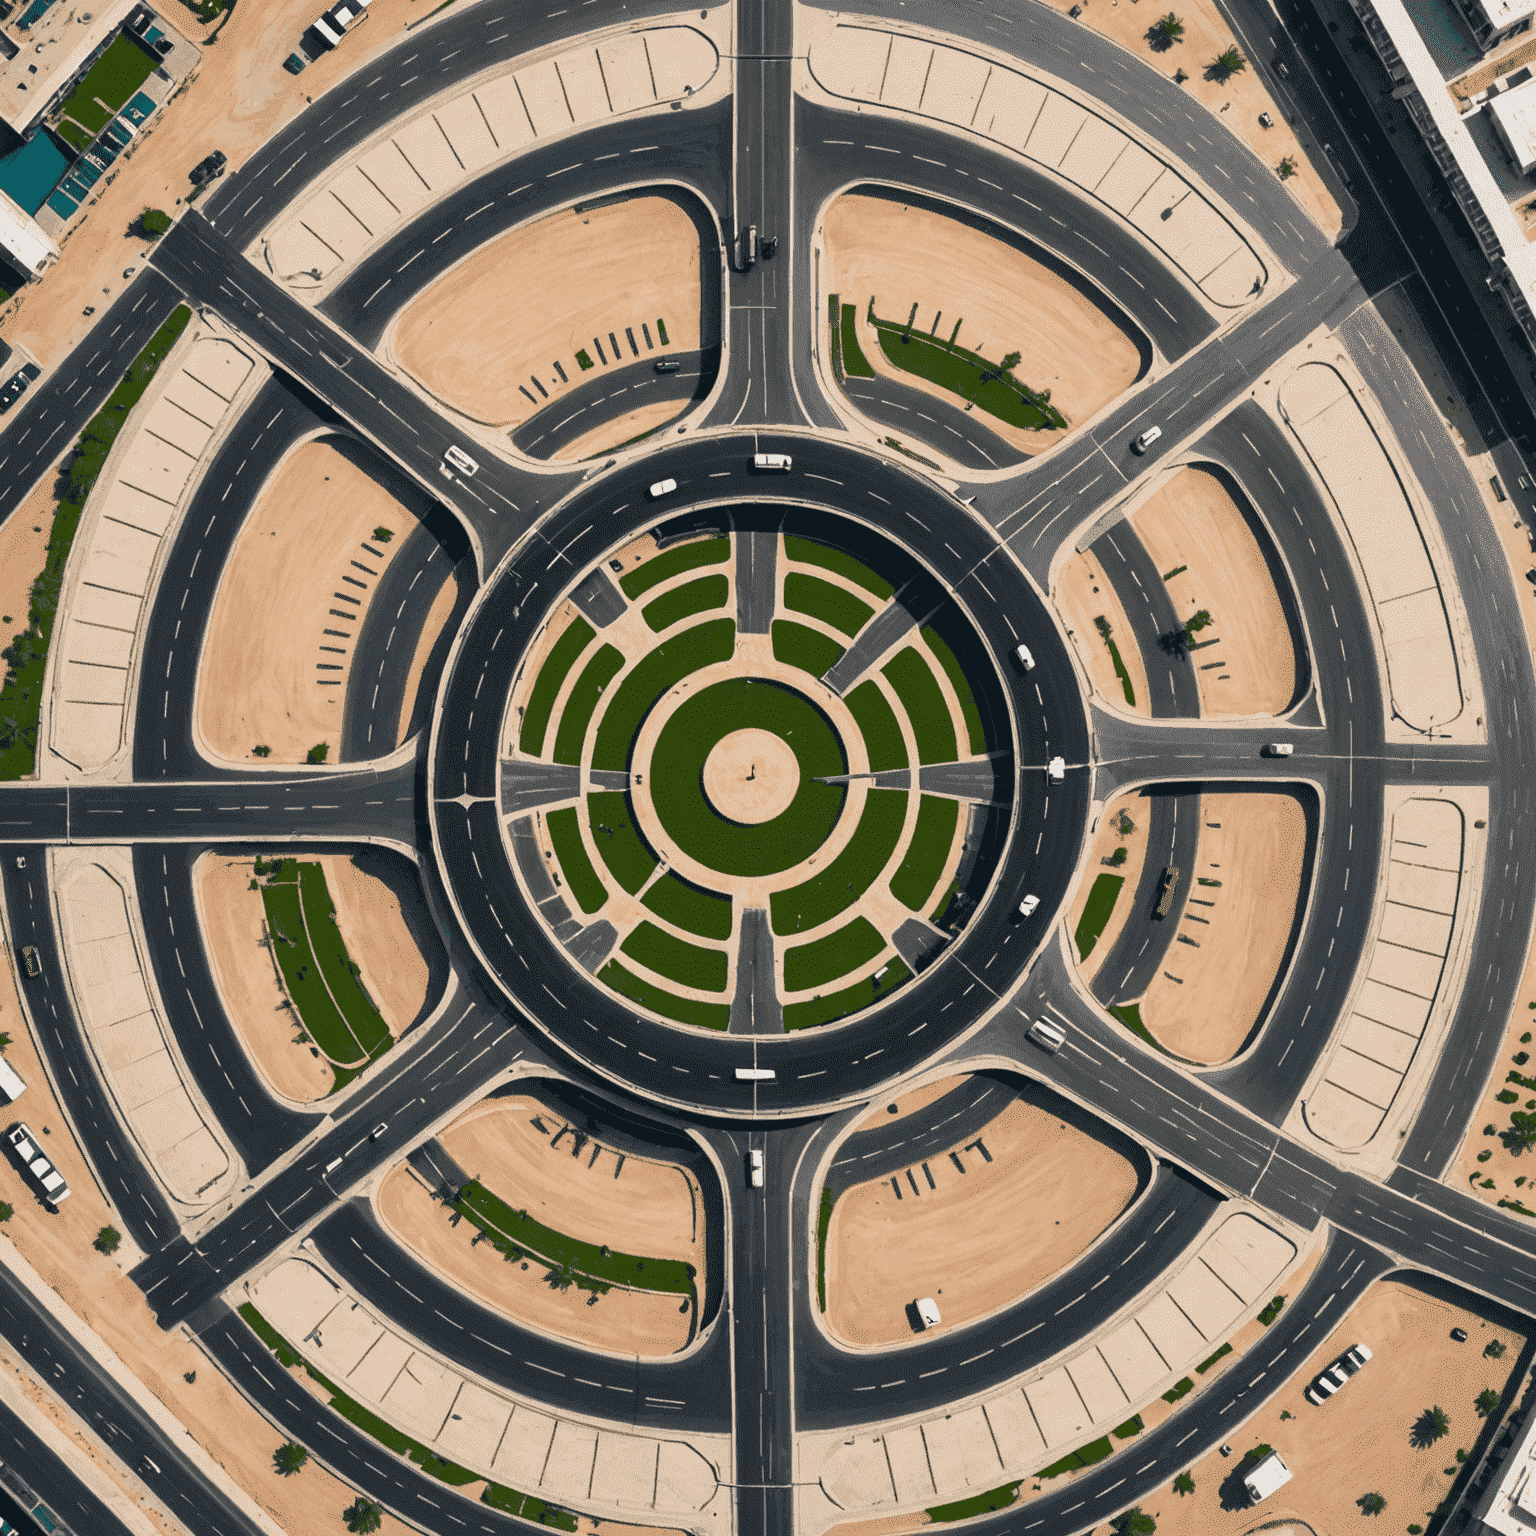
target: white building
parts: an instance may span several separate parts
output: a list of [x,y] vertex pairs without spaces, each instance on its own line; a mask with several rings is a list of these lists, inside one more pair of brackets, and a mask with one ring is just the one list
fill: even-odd
[[1475,1513],[1481,1523],[1469,1527],[1469,1536],[1529,1536],[1536,1531],[1536,1413],[1527,1419],[1520,1438],[1504,1459],[1498,1480],[1486,1489],[1475,1507]]
[[1479,43],[1486,53],[1510,37],[1529,30],[1536,12],[1536,0],[1461,0],[1462,8]]
[[1536,167],[1536,77],[1510,90],[1504,91],[1491,98],[1486,108],[1514,164],[1522,175],[1529,175]]
[[0,49],[5,54],[14,46],[17,53],[0,63],[0,119],[23,138],[98,48],[116,31],[134,8],[138,0],[105,0],[99,5],[87,0],[56,0],[25,29],[19,24],[35,9],[32,0],[21,0],[3,30],[10,46]]
[[33,218],[0,191],[0,245],[15,266],[33,277],[40,276],[59,255],[58,247]]

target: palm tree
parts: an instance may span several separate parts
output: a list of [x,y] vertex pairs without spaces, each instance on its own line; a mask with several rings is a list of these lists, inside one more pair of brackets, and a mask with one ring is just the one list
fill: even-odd
[[343,1513],[343,1519],[349,1531],[356,1533],[371,1533],[379,1530],[382,1522],[382,1508],[378,1501],[358,1495]]
[[1183,38],[1184,24],[1176,14],[1170,11],[1151,26],[1147,35],[1149,41],[1154,50],[1160,52],[1166,51]]
[[1490,1388],[1481,1392],[1475,1400],[1475,1409],[1479,1417],[1486,1419],[1498,1410],[1501,1404],[1501,1395],[1496,1391]]
[[1246,68],[1246,60],[1236,45],[1231,45],[1217,56],[1210,67],[1210,76],[1218,82],[1225,82]]
[[309,1457],[308,1449],[296,1442],[290,1441],[278,1447],[274,1452],[273,1459],[275,1468],[279,1474],[285,1477],[294,1475],[302,1469]]
[[1519,1110],[1512,1112],[1510,1126],[1500,1133],[1499,1138],[1506,1149],[1514,1156],[1519,1156],[1526,1150],[1536,1146],[1536,1114]]
[[1415,1421],[1410,1432],[1410,1444],[1418,1449],[1428,1448],[1448,1433],[1450,1421],[1444,1410],[1436,1405],[1423,1411]]
[[1282,181],[1287,180],[1297,174],[1297,166],[1295,160],[1288,156],[1282,159],[1277,168],[1277,174]]

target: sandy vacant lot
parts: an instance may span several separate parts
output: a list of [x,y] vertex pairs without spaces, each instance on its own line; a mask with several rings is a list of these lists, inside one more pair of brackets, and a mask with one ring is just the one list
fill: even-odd
[[1252,1029],[1282,963],[1298,900],[1306,846],[1306,821],[1301,801],[1291,793],[1205,793],[1200,800],[1197,854],[1178,935],[1141,1003],[1142,1020],[1169,1051],[1202,1065],[1224,1062],[1237,1053]]
[[551,458],[554,463],[569,463],[600,456],[634,440],[652,433],[691,408],[691,402],[673,399],[653,402],[612,419],[573,440]]
[[[431,8],[418,0],[372,0],[366,23],[341,48],[324,55],[297,78],[282,70],[282,62],[318,12],[312,0],[265,0],[236,6],[223,26],[202,27],[192,9],[180,4],[166,12],[176,30],[204,49],[191,82],[97,186],[98,201],[70,227],[59,261],[39,284],[23,290],[0,313],[0,330],[11,343],[24,342],[47,366],[56,366],[102,316],[108,303],[125,285],[123,270],[142,266],[143,241],[128,238],[125,231],[147,205],[178,215],[180,202],[191,189],[186,173],[215,146],[228,155],[230,173],[313,98],[364,65],[371,55]],[[86,306],[96,307],[94,319],[81,314]],[[217,40],[204,42],[217,29]]]
[[1236,716],[1278,713],[1290,705],[1295,685],[1295,657],[1288,626],[1259,542],[1221,479],[1201,467],[1183,467],[1133,515],[1134,526],[1161,573],[1185,568],[1166,583],[1181,621],[1202,608],[1212,614],[1213,624],[1196,636],[1197,650],[1192,651],[1203,716]]
[[948,1093],[970,1081],[970,1074],[961,1074],[931,1082],[902,1095],[892,1103],[875,1108],[853,1128],[855,1132],[876,1127],[914,1114]]
[[904,321],[916,302],[919,327],[927,331],[941,309],[940,333],[947,337],[957,320],[962,322],[956,344],[996,361],[1015,349],[1024,354],[1015,376],[1035,390],[1051,390],[1051,402],[1069,422],[1066,430],[1027,433],[985,413],[979,417],[986,426],[1020,448],[1039,453],[1096,414],[1134,382],[1140,367],[1138,348],[1120,325],[1069,282],[1008,244],[934,211],[853,193],[835,201],[825,216],[822,288],[856,307],[861,345],[872,366],[880,373],[955,404],[958,396],[889,365],[865,316],[872,295],[879,318]]
[[[913,1336],[905,1309],[916,1296],[934,1296],[949,1327],[969,1322],[1019,1298],[1072,1262],[1126,1208],[1136,1188],[1136,1171],[1128,1159],[1041,1108],[1016,1100],[980,1134],[992,1161],[973,1148],[954,1148],[966,1171],[962,1173],[948,1154],[933,1156],[912,1170],[917,1192],[902,1173],[900,1200],[888,1178],[857,1185],[835,1203],[827,1241],[827,1323],[835,1336],[859,1346],[905,1343]],[[1028,1242],[998,1242],[998,1233],[1028,1234]],[[930,1189],[925,1167],[938,1187]]]
[[[531,379],[537,378],[551,399],[615,366],[608,333],[616,335],[625,364],[635,360],[624,333],[631,327],[642,358],[660,356],[657,318],[665,319],[671,351],[699,348],[700,291],[699,238],[693,222],[672,199],[649,196],[580,214],[566,210],[487,244],[405,308],[392,333],[392,349],[403,367],[439,398],[475,420],[514,427],[548,403]],[[596,368],[583,372],[574,357],[584,347]],[[649,325],[658,350],[646,348],[641,324]],[[564,382],[555,367],[557,359],[568,377]]]
[[[1457,1447],[1470,1450],[1480,1427],[1473,1400],[1485,1387],[1503,1392],[1524,1336],[1482,1321],[1470,1295],[1459,1305],[1403,1281],[1389,1280],[1374,1286],[1341,1326],[1320,1346],[1287,1389],[1231,1436],[1234,1457],[1226,1461],[1215,1451],[1190,1468],[1196,1492],[1183,1498],[1168,1490],[1142,1503],[1158,1519],[1158,1536],[1241,1536],[1289,1517],[1325,1536],[1366,1528],[1397,1532],[1410,1523],[1429,1524],[1428,1513],[1445,1496],[1453,1480]],[[1273,1445],[1296,1476],[1259,1510],[1222,1511],[1217,1490],[1241,1456],[1258,1443]],[[1375,1357],[1338,1398],[1318,1408],[1303,1400],[1302,1388],[1328,1364],[1357,1340],[1369,1344]],[[1410,1427],[1420,1412],[1434,1404],[1443,1408],[1450,1418],[1450,1434],[1431,1448],[1415,1451],[1408,1442]],[[1384,1515],[1375,1523],[1364,1520],[1355,1500],[1369,1491],[1386,1498]],[[1482,1347],[1495,1336],[1509,1347],[1501,1362],[1483,1358]],[[1459,1324],[1471,1335],[1465,1345],[1450,1341],[1449,1331]]]
[[0,649],[8,645],[28,624],[31,585],[42,572],[57,502],[52,494],[53,476],[49,475],[0,527]]
[[[1086,666],[1095,691],[1110,707],[1150,717],[1149,691],[1142,654],[1129,621],[1112,584],[1102,576],[1097,558],[1087,552],[1070,556],[1059,569],[1054,601]],[[1126,701],[1123,685],[1114,668],[1111,654],[1094,621],[1101,615],[1107,620],[1136,696],[1134,705]]]
[[[335,1084],[332,1072],[312,1045],[300,1042],[300,1027],[286,1000],[264,942],[264,907],[259,890],[250,890],[254,860],[210,853],[200,859],[193,873],[205,940],[226,1010],[249,1055],[275,1093],[304,1103],[326,1096]],[[342,935],[369,993],[379,1005],[382,1018],[396,1037],[413,1022],[426,996],[428,965],[412,936],[397,896],[385,881],[344,855],[317,855],[299,852],[299,856],[322,864]],[[363,866],[379,856],[366,852],[357,856]]]
[[[1176,11],[1185,26],[1182,40],[1165,53],[1153,53],[1145,36],[1152,23],[1167,11],[1155,6],[1142,13],[1136,3],[1122,7],[1117,0],[1084,0],[1080,22],[1109,37],[1172,79],[1181,67],[1189,77],[1183,88],[1211,113],[1211,123],[1232,133],[1273,169],[1288,155],[1296,161],[1297,173],[1287,183],[1302,212],[1332,238],[1341,228],[1342,216],[1328,189],[1307,158],[1309,151],[1321,152],[1310,139],[1299,140],[1283,102],[1277,102],[1252,66],[1223,83],[1206,79],[1207,69],[1216,56],[1233,43],[1233,34],[1213,0],[1199,0]],[[1259,112],[1270,111],[1275,125],[1267,130],[1258,123]],[[1068,11],[1074,0],[1049,0],[1060,11]],[[1209,189],[1220,199],[1226,184],[1217,180]]]
[[[1100,874],[1122,875],[1124,881],[1109,920],[1089,956],[1077,964],[1084,983],[1091,982],[1116,940],[1132,908],[1135,890],[1145,861],[1150,810],[1145,797],[1135,791],[1116,797],[1105,807],[1091,843],[1082,879],[1068,916],[1067,932],[1075,961],[1079,954],[1073,938],[1095,881]],[[1115,868],[1103,863],[1121,846],[1127,850],[1127,861]],[[1131,820],[1133,830],[1122,834],[1118,827],[1122,813]]]
[[[400,484],[357,445],[341,438],[303,444],[284,460],[261,493],[235,543],[215,598],[199,674],[196,720],[203,739],[220,757],[249,762],[254,744],[271,746],[270,763],[300,763],[313,745],[328,741],[332,763],[339,757],[342,710],[354,641],[378,580],[413,524],[419,493]],[[373,543],[372,530],[382,524],[395,532],[390,544]],[[318,670],[320,662],[342,670]]]

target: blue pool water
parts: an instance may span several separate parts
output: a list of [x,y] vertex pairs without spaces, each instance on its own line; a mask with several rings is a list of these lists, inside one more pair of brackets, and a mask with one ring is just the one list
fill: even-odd
[[40,131],[14,152],[0,160],[0,189],[29,214],[36,213],[60,179],[69,169],[72,159],[63,152],[48,134]]

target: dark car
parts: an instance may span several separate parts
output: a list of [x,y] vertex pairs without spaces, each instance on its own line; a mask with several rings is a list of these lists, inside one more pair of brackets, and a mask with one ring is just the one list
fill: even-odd
[[310,61],[300,52],[296,51],[290,53],[284,61],[283,68],[292,75],[296,75],[304,70]]
[[222,151],[215,150],[189,172],[189,179],[198,186],[211,179],[215,179],[223,174],[228,159]]
[[41,370],[36,363],[27,363],[0,388],[0,414],[8,412],[36,378],[40,376]]

